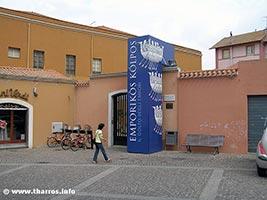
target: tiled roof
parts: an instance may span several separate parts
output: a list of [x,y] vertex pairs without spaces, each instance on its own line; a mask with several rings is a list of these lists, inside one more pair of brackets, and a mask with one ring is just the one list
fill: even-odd
[[260,30],[262,31],[257,31],[243,34],[234,36],[232,36],[224,38],[217,43],[213,46],[212,45],[211,49],[216,48],[230,46],[234,45],[247,43],[259,41],[266,41],[267,37],[267,31],[265,30]]
[[178,79],[187,79],[204,78],[221,77],[233,77],[238,75],[238,71],[237,68],[232,68],[228,69],[223,69],[209,70],[185,72],[179,72],[178,75]]
[[81,81],[76,81],[75,83],[75,87],[89,87],[89,80],[84,80],[86,81],[79,80]]
[[48,69],[50,70],[38,69],[31,68],[25,67],[16,67],[4,66],[0,66],[0,78],[10,79],[29,80],[38,81],[53,82],[70,83],[74,83],[74,81],[73,79],[62,74],[54,70]]

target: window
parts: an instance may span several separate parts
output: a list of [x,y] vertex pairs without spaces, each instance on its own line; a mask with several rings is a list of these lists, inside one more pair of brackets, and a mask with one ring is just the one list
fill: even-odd
[[222,52],[222,58],[225,59],[229,59],[230,57],[230,49],[223,49]]
[[102,69],[102,61],[103,60],[99,59],[94,58],[93,60],[92,67],[92,72],[93,74],[100,73],[101,73]]
[[75,75],[76,61],[76,56],[74,55],[66,55],[66,74],[69,75]]
[[33,55],[33,66],[34,68],[43,69],[44,67],[44,51],[42,51],[34,50]]
[[255,46],[253,45],[248,45],[250,46],[246,46],[246,54],[247,56],[254,55],[255,55]]
[[8,49],[8,57],[11,58],[20,58],[20,48],[16,48],[10,47]]

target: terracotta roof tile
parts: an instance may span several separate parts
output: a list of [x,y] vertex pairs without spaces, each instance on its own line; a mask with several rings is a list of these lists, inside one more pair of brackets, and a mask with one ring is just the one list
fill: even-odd
[[266,30],[260,30],[262,31],[257,31],[243,34],[234,36],[232,36],[224,38],[218,42],[213,46],[212,45],[211,49],[216,48],[224,47],[229,46],[240,44],[248,43],[252,42],[261,41],[263,40],[264,41],[266,40],[266,36],[267,34]]
[[210,70],[198,71],[180,72],[178,74],[178,79],[187,79],[204,78],[221,77],[233,77],[238,75],[238,71],[237,68],[232,68],[228,69],[224,69]]
[[8,78],[12,79],[12,78],[16,79],[25,80],[47,81],[52,82],[57,82],[74,83],[74,80],[70,77],[68,77],[54,70],[48,69],[50,70],[38,69],[31,68],[25,67],[16,67],[4,66],[0,66],[0,78]]
[[89,87],[89,80],[84,80],[86,81],[76,81],[75,83],[75,87]]

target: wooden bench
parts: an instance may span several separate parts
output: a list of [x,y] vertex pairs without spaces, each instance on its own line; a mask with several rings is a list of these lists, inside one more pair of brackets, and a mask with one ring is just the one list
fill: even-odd
[[224,142],[224,136],[222,135],[215,135],[197,134],[190,134],[186,135],[186,144],[187,151],[191,152],[191,147],[214,147],[215,149],[215,150],[214,154],[219,153],[219,147],[223,146]]

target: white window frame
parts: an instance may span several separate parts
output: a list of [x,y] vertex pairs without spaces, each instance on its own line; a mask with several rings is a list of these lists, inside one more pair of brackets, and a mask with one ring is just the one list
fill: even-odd
[[10,47],[8,47],[8,57],[11,58],[20,58],[20,48]]
[[100,74],[102,71],[102,59],[100,58],[93,58],[92,65],[92,73],[95,74]]

